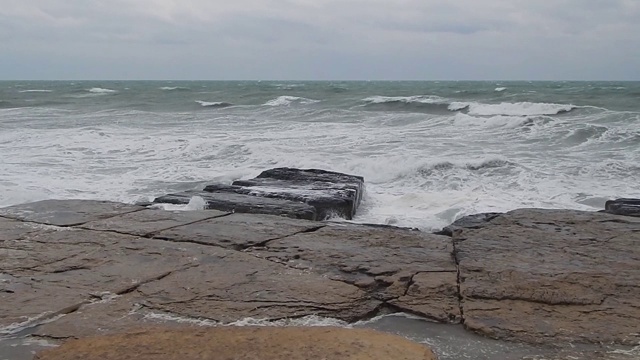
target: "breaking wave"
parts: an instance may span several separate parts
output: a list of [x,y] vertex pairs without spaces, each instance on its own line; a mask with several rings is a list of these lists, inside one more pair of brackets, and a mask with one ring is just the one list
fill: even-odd
[[421,166],[416,169],[417,174],[423,177],[428,177],[438,173],[447,172],[451,171],[455,172],[459,170],[475,171],[479,171],[492,169],[512,167],[517,164],[502,158],[488,158],[482,160],[473,162],[457,163],[446,161],[426,164]]
[[506,90],[508,88],[504,87],[496,87],[494,91],[498,92],[502,92]]
[[233,106],[233,104],[225,102],[211,102],[196,100],[195,102],[200,104],[203,107],[226,107]]
[[376,110],[391,111],[397,111],[434,112],[447,112],[449,103],[447,100],[441,97],[432,95],[418,95],[414,96],[399,96],[395,97],[385,96],[374,96],[363,99],[362,101],[366,103],[365,108]]
[[267,102],[263,105],[270,106],[289,106],[294,103],[299,104],[311,104],[315,103],[320,102],[320,100],[308,99],[308,98],[292,96],[280,96]]
[[103,88],[95,87],[87,90],[87,91],[91,93],[98,94],[103,94],[114,93],[118,92],[115,90]]
[[458,113],[453,118],[453,122],[456,126],[465,127],[471,127],[496,128],[500,127],[507,128],[514,128],[525,125],[529,125],[535,123],[535,119],[524,116],[507,116],[501,115],[486,117],[477,117],[462,113]]
[[548,115],[555,115],[563,113],[567,113],[577,108],[576,106],[564,104],[523,102],[513,103],[487,104],[473,102],[469,103],[465,102],[452,102],[448,108],[452,111],[459,111],[466,110],[466,114],[480,116],[495,116],[499,115],[508,116],[525,116]]
[[[577,108],[573,105],[548,103],[538,103],[528,102],[489,104],[476,102],[465,102],[453,101],[434,95],[419,95],[415,96],[400,96],[396,97],[382,96],[374,96],[363,99],[366,108],[379,110],[396,111],[435,112],[439,113],[444,112],[460,112],[475,116],[531,116],[554,115],[563,113],[567,113]],[[496,91],[503,91],[507,88],[496,88]]]
[[52,90],[38,89],[27,89],[29,90],[24,90],[18,91],[21,93],[48,93],[52,92]]
[[160,90],[169,91],[189,91],[190,89],[186,87],[172,87],[164,86],[166,87],[161,87]]

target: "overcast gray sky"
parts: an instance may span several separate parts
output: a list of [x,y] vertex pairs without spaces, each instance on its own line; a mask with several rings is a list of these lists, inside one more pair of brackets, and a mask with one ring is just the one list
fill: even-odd
[[514,79],[541,80],[640,80],[640,0],[254,0],[0,0],[0,79],[321,79],[509,80]]

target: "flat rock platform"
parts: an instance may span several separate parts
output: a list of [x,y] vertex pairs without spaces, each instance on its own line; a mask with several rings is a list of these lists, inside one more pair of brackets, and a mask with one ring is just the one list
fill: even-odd
[[[168,318],[215,326],[250,318],[271,321],[312,317],[331,318],[350,325],[387,314],[402,313],[418,316],[428,325],[464,327],[466,332],[509,343],[538,347],[541,353],[571,355],[584,345],[598,359],[626,359],[623,352],[640,345],[640,218],[603,213],[566,210],[522,209],[451,225],[444,236],[408,229],[337,222],[310,221],[270,215],[230,213],[214,210],[190,211],[169,211],[113,202],[81,200],[49,200],[0,209],[0,335],[5,339],[21,337],[58,343],[71,339],[118,333],[146,324],[156,324]],[[441,353],[440,359],[453,358]]]

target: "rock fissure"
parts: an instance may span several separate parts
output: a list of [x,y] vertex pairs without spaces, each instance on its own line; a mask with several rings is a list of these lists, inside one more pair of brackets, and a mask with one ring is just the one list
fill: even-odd
[[[101,214],[95,219],[88,219],[83,221],[66,223],[56,224],[49,222],[34,220],[29,220],[23,217],[15,216],[4,214],[0,214],[0,217],[7,219],[12,220],[18,221],[27,224],[32,224],[48,226],[63,228],[81,228],[81,226],[89,222],[97,220],[106,220],[117,217],[141,211],[146,210],[146,208],[140,208],[138,209],[134,209],[129,211],[125,211],[112,214]],[[34,229],[33,233],[39,229]],[[56,201],[54,200],[44,200],[47,201]]]
[[182,227],[192,225],[211,220],[216,219],[218,219],[233,215],[234,213],[231,212],[220,215],[213,216],[190,222],[173,226],[166,228],[158,230],[153,231],[149,233],[143,235],[143,237],[148,238],[154,238],[155,235],[161,232],[171,230]]
[[327,226],[325,225],[320,225],[306,229],[290,234],[269,239],[250,245],[240,245],[236,246],[235,250],[239,251],[243,251],[254,248],[261,248],[266,247],[271,242],[281,240],[298,235],[308,233],[312,233],[317,231]]
[[[460,324],[465,325],[464,300],[461,288],[462,279],[460,267],[460,261],[458,257],[458,251],[456,242],[456,238],[452,238],[452,244],[453,250],[451,254],[455,264],[456,268],[456,283],[457,297],[460,315]],[[496,217],[496,216],[491,219]]]
[[140,281],[135,283],[130,286],[125,287],[114,292],[117,295],[124,295],[132,292],[137,290],[141,286],[157,281],[161,280],[173,274],[178,272],[187,270],[198,266],[201,264],[193,264],[191,265],[182,267],[182,268],[172,270],[164,272],[160,274]]

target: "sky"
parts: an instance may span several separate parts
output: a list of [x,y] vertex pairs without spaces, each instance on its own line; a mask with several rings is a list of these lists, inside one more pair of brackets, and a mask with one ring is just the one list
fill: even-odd
[[223,0],[0,0],[0,80],[99,79],[272,80],[640,80],[640,0]]

